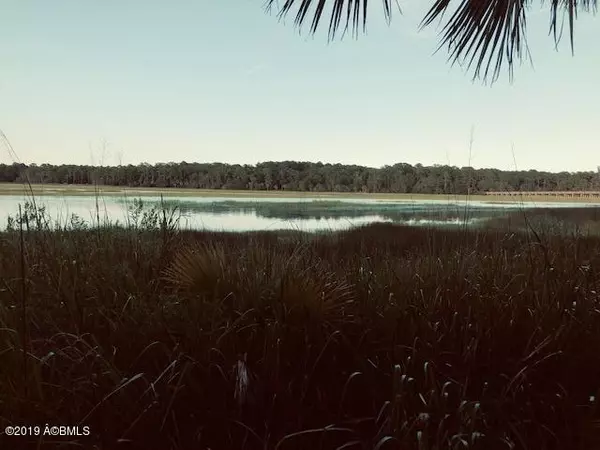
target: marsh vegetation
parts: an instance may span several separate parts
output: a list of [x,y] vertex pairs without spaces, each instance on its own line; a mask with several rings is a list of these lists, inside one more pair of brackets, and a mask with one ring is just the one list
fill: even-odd
[[[600,284],[600,238],[578,226],[559,234],[560,222],[574,216],[573,212],[523,214],[484,228],[432,229],[380,223],[333,233],[271,232],[225,233],[185,231],[178,227],[177,214],[168,208],[132,209],[129,222],[119,227],[100,221],[93,228],[75,217],[61,225],[51,224],[44,211],[29,203],[0,237],[0,424],[77,424],[90,426],[91,436],[68,438],[69,443],[87,448],[370,449],[597,448],[599,435],[597,401],[600,385]],[[6,448],[17,448],[26,441],[0,436]],[[32,439],[33,444],[55,448],[47,438]],[[594,222],[591,210],[581,220]]]

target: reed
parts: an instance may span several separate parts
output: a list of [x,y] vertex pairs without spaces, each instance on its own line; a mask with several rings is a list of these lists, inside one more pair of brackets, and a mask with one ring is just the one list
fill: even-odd
[[[600,239],[594,234],[540,232],[531,240],[527,227],[503,226],[472,230],[438,230],[379,224],[334,233],[268,232],[238,233],[195,232],[178,229],[173,214],[150,215],[121,227],[105,223],[91,230],[76,218],[62,227],[52,227],[31,207],[23,212],[35,216],[28,227],[16,222],[0,239],[0,426],[44,424],[88,425],[92,435],[62,439],[85,448],[126,448],[331,449],[533,449],[598,448],[600,349]],[[56,438],[19,438],[0,435],[3,448],[52,445]]]

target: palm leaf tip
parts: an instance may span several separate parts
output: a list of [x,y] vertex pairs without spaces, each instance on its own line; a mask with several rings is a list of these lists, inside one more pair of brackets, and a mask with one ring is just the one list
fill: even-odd
[[[479,77],[483,68],[483,78],[487,79],[491,74],[493,79],[497,78],[505,58],[509,66],[509,74],[512,75],[512,67],[515,60],[521,58],[525,38],[526,16],[525,12],[528,0],[479,0],[463,0],[443,27],[441,33],[442,37],[440,47],[447,45],[450,55],[450,59],[454,62],[467,62],[469,69],[475,64],[475,70],[474,77]],[[450,5],[450,0],[437,0],[424,18],[421,26],[428,26],[435,20],[442,17]]]
[[[454,11],[441,30],[441,40],[439,49],[448,46],[449,58],[452,62],[466,63],[469,69],[474,68],[474,78],[497,79],[505,62],[508,66],[509,76],[512,77],[514,62],[529,54],[526,39],[526,17],[533,0],[435,0],[421,23],[421,28],[431,25],[434,21],[442,19],[444,15],[451,7]],[[357,35],[360,28],[366,29],[367,13],[367,0],[285,0],[278,13],[280,19],[297,7],[294,22],[298,28],[311,19],[310,32],[315,33],[319,26],[327,5],[331,4],[331,10],[328,33],[329,39],[333,39],[340,28],[344,26],[344,34],[351,25],[354,36]],[[596,13],[598,0],[549,0],[550,12],[550,32],[554,34],[556,44],[562,34],[557,32],[567,18],[571,49],[574,50],[574,24],[579,11]],[[389,23],[392,13],[392,0],[382,0],[385,18]],[[267,9],[271,9],[274,5],[278,4],[277,0],[266,0]]]
[[[282,6],[277,6],[278,10],[277,15],[280,19],[288,15],[297,6],[294,22],[295,26],[300,28],[308,21],[310,21],[310,33],[314,34],[318,29],[328,4],[331,4],[331,10],[329,19],[328,32],[329,40],[334,39],[342,26],[344,34],[351,28],[353,36],[357,36],[361,27],[365,32],[367,20],[367,0],[285,0]],[[390,22],[392,14],[392,2],[396,3],[399,9],[397,0],[382,0],[384,14],[386,21]],[[275,5],[280,3],[276,0],[266,0],[266,7],[267,11],[271,11]]]

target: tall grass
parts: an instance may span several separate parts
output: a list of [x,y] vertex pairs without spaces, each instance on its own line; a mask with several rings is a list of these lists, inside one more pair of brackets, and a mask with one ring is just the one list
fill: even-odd
[[[178,230],[176,215],[163,209],[144,213],[142,204],[134,203],[132,219],[122,228],[107,223],[91,230],[76,218],[62,227],[50,226],[41,210],[27,206],[0,239],[0,430],[7,425],[57,424],[90,426],[91,436],[62,438],[58,441],[87,448],[258,449],[533,449],[598,448],[600,444],[596,400],[600,394],[600,316],[599,297],[600,239],[592,235],[540,232],[538,245],[517,228],[436,230],[377,224],[335,233],[267,232],[235,234]],[[3,449],[33,444],[52,447],[58,438],[40,437],[27,439],[0,435]]]

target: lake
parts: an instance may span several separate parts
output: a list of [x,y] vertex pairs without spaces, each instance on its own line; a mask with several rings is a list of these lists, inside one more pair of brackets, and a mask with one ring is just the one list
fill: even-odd
[[[446,227],[467,226],[473,227],[486,225],[492,221],[510,217],[523,211],[535,210],[549,214],[560,211],[590,211],[584,216],[595,220],[598,212],[598,204],[566,203],[503,202],[428,200],[393,200],[343,198],[330,200],[306,197],[301,198],[229,197],[169,197],[163,201],[166,207],[177,207],[181,215],[180,225],[185,229],[239,231],[292,229],[307,231],[338,230],[375,222],[390,222],[414,226]],[[96,200],[96,196],[76,195],[36,196],[36,205],[45,207],[48,215],[55,224],[66,224],[74,214],[89,224],[96,223],[96,210],[102,222],[126,224],[134,206],[134,198],[120,195],[104,195]],[[19,204],[23,205],[28,199],[22,195],[2,195],[0,199],[0,228],[5,230],[9,216],[17,217]],[[143,208],[160,207],[160,197],[143,197]]]

